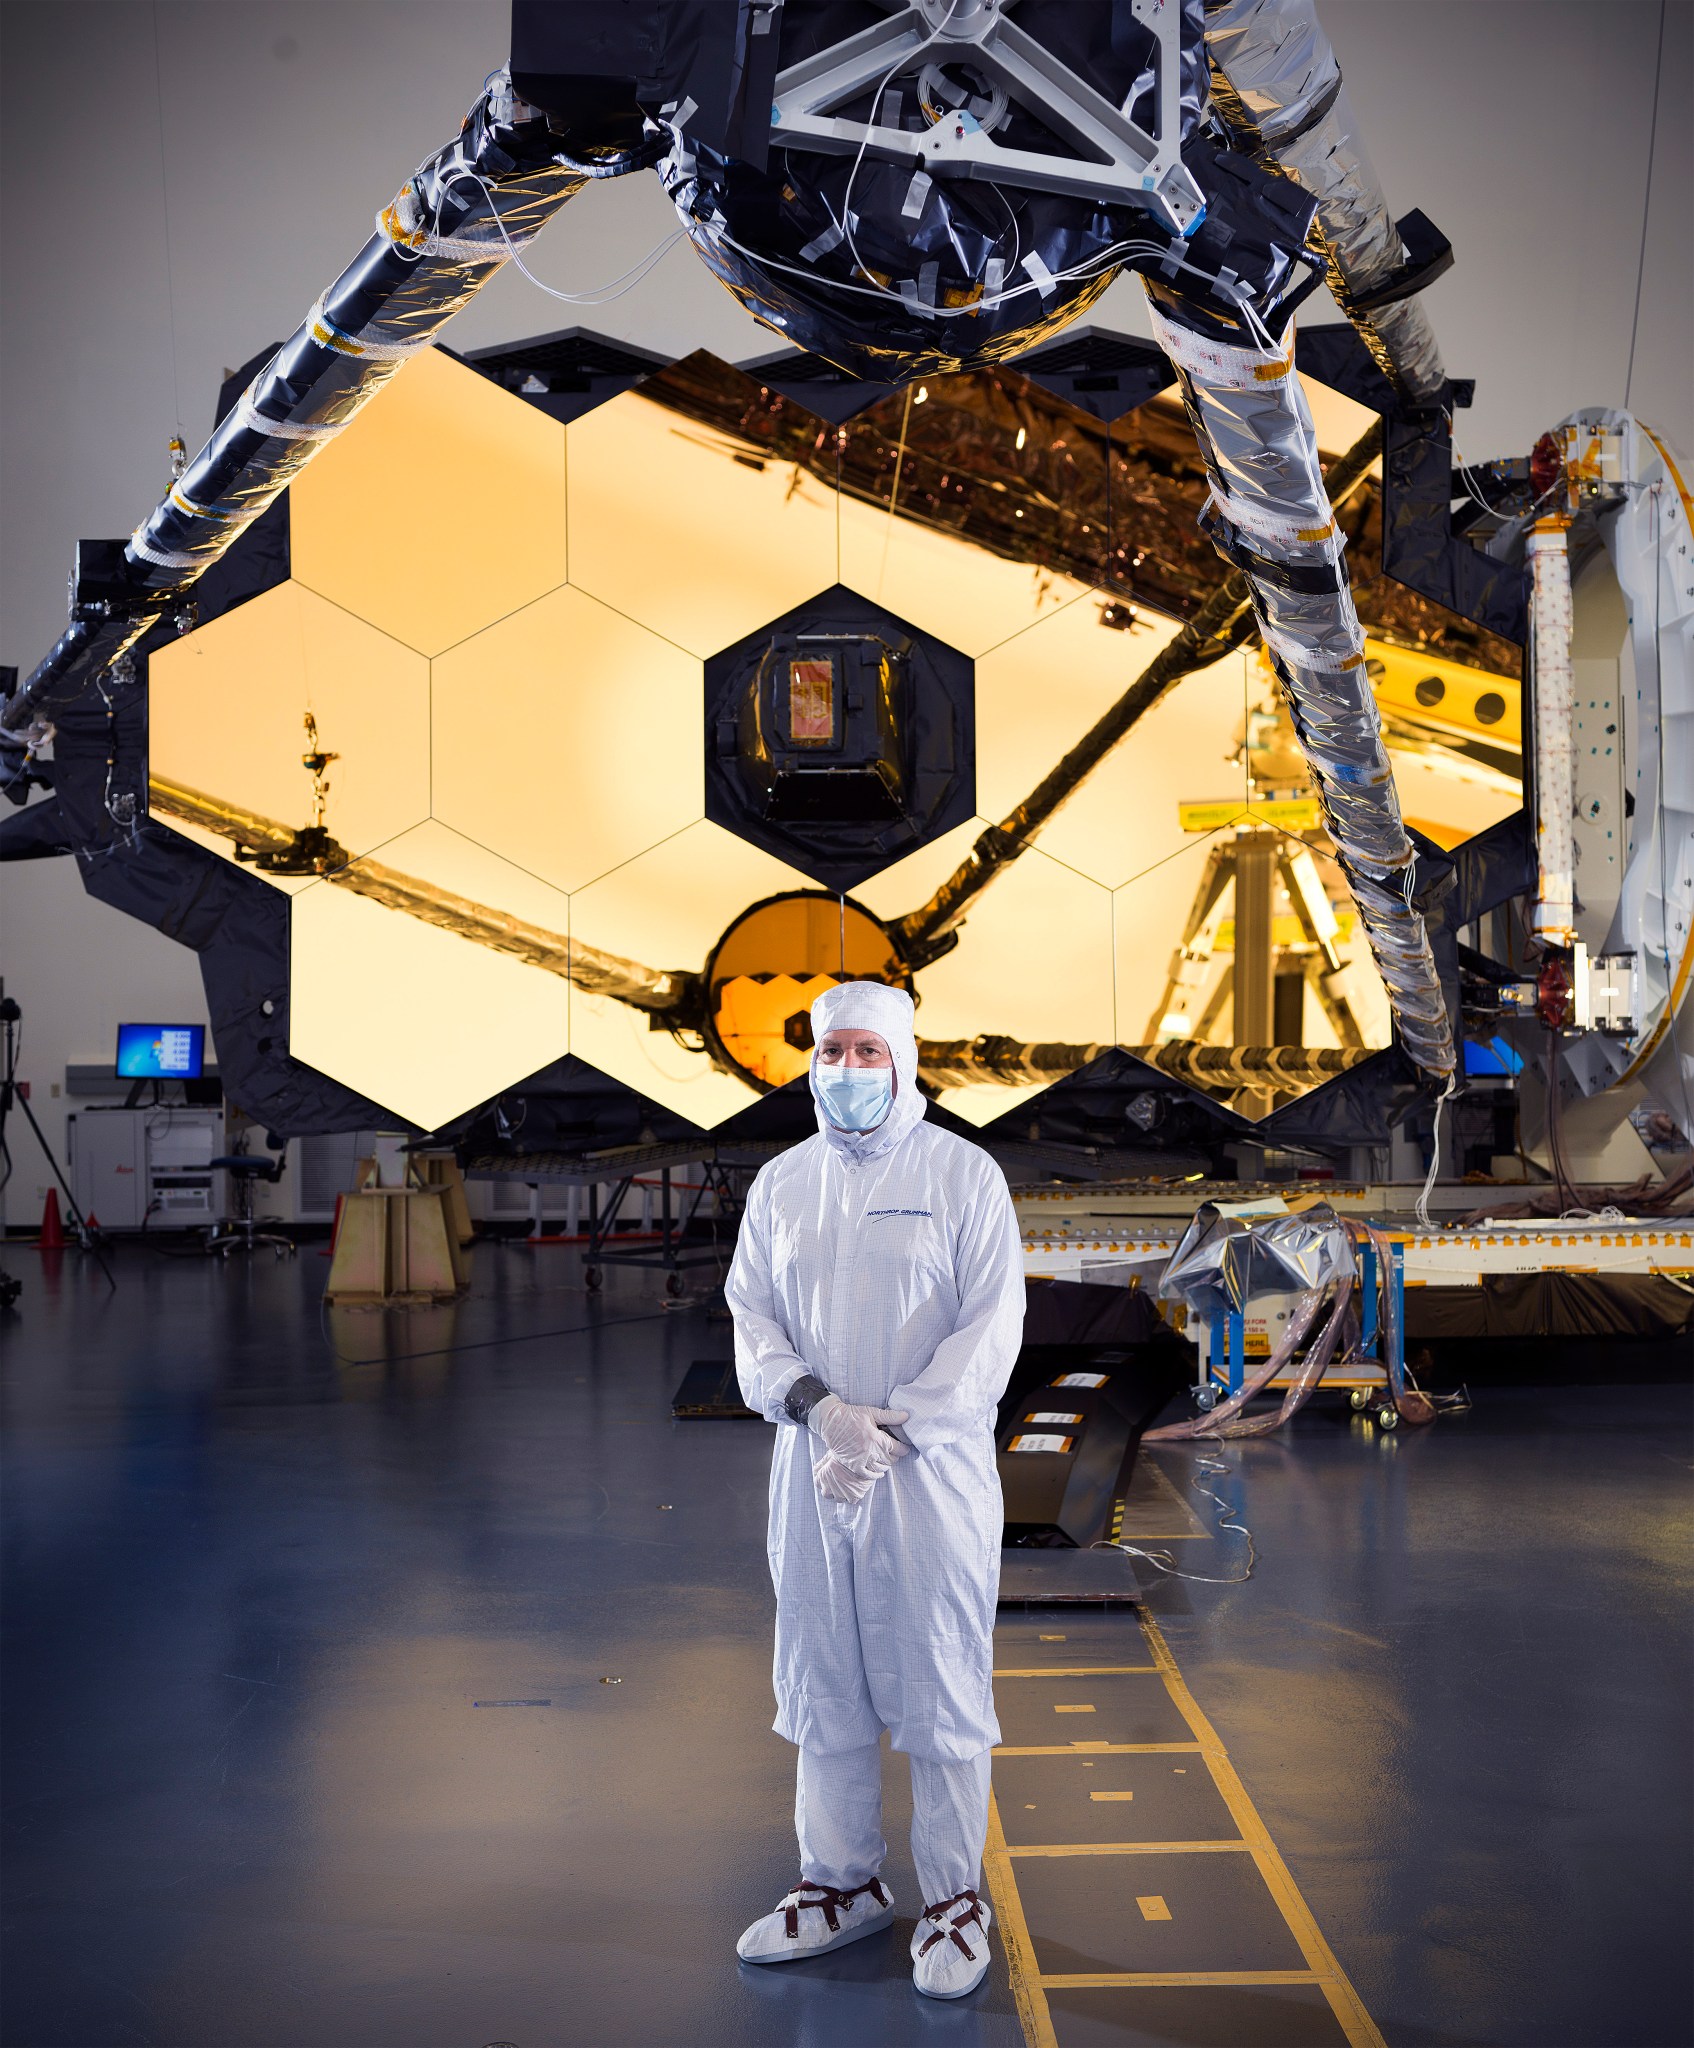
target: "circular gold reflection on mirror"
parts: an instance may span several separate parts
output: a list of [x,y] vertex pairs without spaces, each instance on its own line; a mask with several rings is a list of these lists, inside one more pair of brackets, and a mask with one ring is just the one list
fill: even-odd
[[706,973],[709,1029],[725,1059],[762,1089],[782,1086],[807,1072],[812,1047],[809,1007],[819,994],[843,980],[869,979],[909,988],[911,981],[883,924],[852,900],[819,891],[781,895],[752,906],[729,927],[708,962]]

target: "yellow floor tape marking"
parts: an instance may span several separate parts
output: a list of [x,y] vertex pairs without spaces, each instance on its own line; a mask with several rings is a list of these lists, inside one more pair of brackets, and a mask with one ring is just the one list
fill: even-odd
[[1046,1975],[1041,1980],[1042,1989],[1099,1989],[1229,1986],[1307,1985],[1320,1982],[1314,1971],[1295,1971],[1089,1973]]
[[1000,1820],[996,1798],[990,1790],[989,1823],[984,1859],[985,1873],[1006,1949],[1010,1984],[1027,2048],[1059,2048]]
[[1164,1897],[1158,1895],[1137,1896],[1136,1902],[1144,1920],[1149,1922],[1160,1921],[1169,1922],[1173,1917]]
[[1387,2048],[1384,2041],[1322,1935],[1215,1732],[1189,1690],[1153,1617],[1142,1609],[1140,1617],[1147,1644],[1158,1663],[1172,1701],[1198,1739],[1219,1790],[1304,1957],[1320,1983],[1351,2048]]
[[1044,1678],[1104,1675],[1156,1675],[1159,1668],[1156,1664],[1130,1666],[1088,1667],[1059,1667],[1012,1669],[996,1669],[992,1675],[996,1678]]
[[1107,1742],[1079,1741],[1068,1744],[1051,1746],[1000,1746],[992,1752],[997,1757],[1059,1756],[1123,1754],[1201,1753],[1202,1746],[1198,1742],[1113,1744]]
[[1094,1791],[1089,1795],[1093,1802],[1133,1801],[1134,1794],[1132,1790],[1109,1790],[1107,1791]]
[[1100,1844],[1008,1845],[1006,1853],[1013,1857],[1051,1857],[1162,1854],[1251,1853],[1253,1845],[1243,1840],[1198,1840],[1194,1841],[1156,1841]]
[[1093,1704],[1082,1703],[1080,1704],[1054,1704],[1053,1711],[1057,1714],[1094,1714],[1097,1710]]

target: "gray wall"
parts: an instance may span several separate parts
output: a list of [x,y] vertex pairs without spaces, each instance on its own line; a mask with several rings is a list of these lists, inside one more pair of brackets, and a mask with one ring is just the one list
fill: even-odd
[[[415,162],[447,136],[504,50],[506,9],[496,1],[310,4],[83,4],[83,0],[9,0],[0,11],[0,188],[6,199],[0,257],[0,658],[29,668],[62,628],[64,580],[77,536],[127,533],[166,481],[165,442],[179,423],[192,449],[208,430],[221,372],[290,330]],[[1322,8],[1383,181],[1398,211],[1418,204],[1453,238],[1459,263],[1427,298],[1451,370],[1478,378],[1477,406],[1458,423],[1466,457],[1519,451],[1576,404],[1624,402],[1647,176],[1660,0],[1327,0]],[[109,1059],[117,1019],[204,1016],[193,956],[86,898],[69,861],[0,869],[0,973],[27,1013],[22,1070],[56,1143],[65,1102],[50,1095],[67,1063]],[[1651,210],[1630,401],[1685,454],[1694,446],[1694,279],[1688,230],[1694,7],[1669,0]],[[736,360],[775,347],[680,245],[636,288],[600,307],[553,303],[513,272],[499,279],[450,336],[465,347],[578,323],[677,355],[700,345]],[[581,292],[618,276],[676,225],[654,179],[590,187],[535,248],[530,267],[547,282]],[[13,1222],[38,1216],[46,1174],[31,1141],[14,1129]],[[1137,286],[1115,285],[1095,317],[1145,333]]]

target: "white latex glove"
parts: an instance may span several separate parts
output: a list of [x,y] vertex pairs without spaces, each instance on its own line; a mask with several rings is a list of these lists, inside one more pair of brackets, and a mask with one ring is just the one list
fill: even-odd
[[866,1498],[875,1485],[880,1472],[867,1476],[826,1448],[814,1465],[814,1479],[819,1494],[825,1499],[856,1506]]
[[908,1411],[892,1411],[859,1404],[847,1404],[831,1393],[816,1403],[807,1417],[808,1426],[820,1436],[828,1450],[866,1476],[874,1479],[909,1452],[909,1447],[886,1433],[879,1425],[904,1423],[908,1418]]

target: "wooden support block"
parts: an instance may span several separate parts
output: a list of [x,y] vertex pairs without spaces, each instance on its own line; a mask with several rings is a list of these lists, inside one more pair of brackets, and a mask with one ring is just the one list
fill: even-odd
[[448,1150],[413,1153],[412,1164],[418,1180],[425,1188],[441,1188],[446,1194],[451,1224],[459,1244],[465,1245],[473,1242],[474,1230],[463,1178],[455,1154]]
[[333,1302],[435,1301],[455,1298],[469,1286],[469,1265],[453,1225],[447,1187],[380,1188],[366,1187],[346,1196],[325,1298]]

